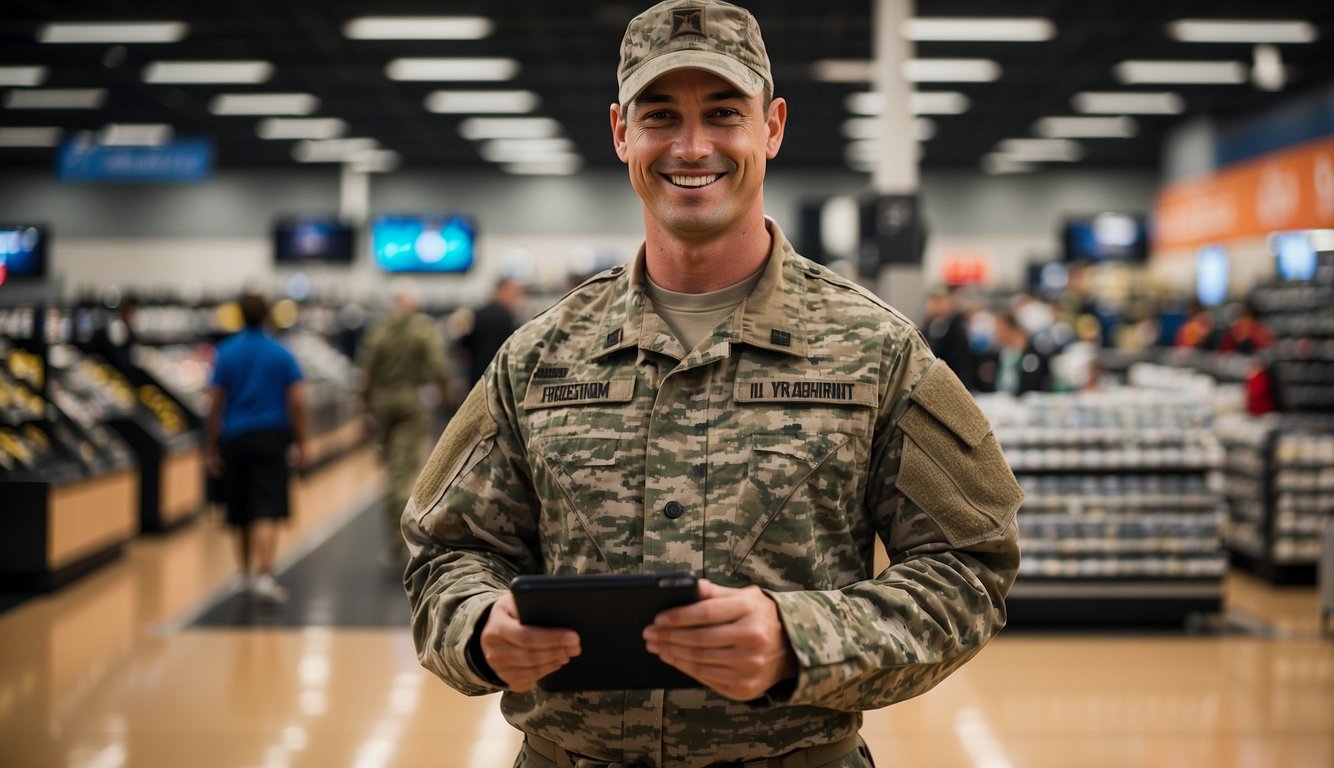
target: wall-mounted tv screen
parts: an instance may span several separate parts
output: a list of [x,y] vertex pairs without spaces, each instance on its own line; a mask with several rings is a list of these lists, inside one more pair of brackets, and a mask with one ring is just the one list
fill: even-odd
[[462,215],[380,215],[373,221],[371,230],[372,248],[376,265],[386,272],[462,273],[470,270],[474,264],[476,231],[474,222],[470,217]]
[[1108,212],[1089,216],[1071,218],[1066,221],[1063,232],[1064,257],[1066,261],[1111,262],[1145,262],[1148,256],[1149,242],[1146,220],[1143,216],[1125,213]]
[[273,235],[274,261],[279,264],[351,264],[354,260],[355,228],[349,224],[332,217],[299,216],[280,219],[275,222]]
[[1209,245],[1199,249],[1197,253],[1196,276],[1196,288],[1197,298],[1200,304],[1207,307],[1219,306],[1226,300],[1228,289],[1228,261],[1226,252],[1221,246]]
[[1317,271],[1318,261],[1315,245],[1308,231],[1277,232],[1271,236],[1271,246],[1275,256],[1278,275],[1284,281],[1305,281],[1314,279]]
[[49,233],[44,226],[23,224],[21,225],[0,225],[0,283],[15,278],[37,278],[44,277],[46,273],[46,252]]

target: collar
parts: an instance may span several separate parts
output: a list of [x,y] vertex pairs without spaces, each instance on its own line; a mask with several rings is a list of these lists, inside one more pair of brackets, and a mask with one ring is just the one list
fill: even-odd
[[[758,283],[724,327],[717,332],[707,357],[720,357],[730,353],[727,344],[738,343],[799,357],[808,357],[805,312],[806,271],[776,222],[766,216],[765,225],[771,236],[772,248]],[[673,344],[665,322],[653,312],[647,295],[646,248],[642,244],[631,266],[617,275],[616,293],[622,298],[610,303],[605,313],[590,357],[596,359],[632,346],[665,353],[682,350],[679,343]]]

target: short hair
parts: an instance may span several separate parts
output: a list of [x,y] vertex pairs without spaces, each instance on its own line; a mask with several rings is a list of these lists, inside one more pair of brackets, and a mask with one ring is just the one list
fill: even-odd
[[239,304],[245,326],[249,328],[260,327],[267,318],[269,311],[268,302],[263,296],[255,293],[247,293],[240,298]]

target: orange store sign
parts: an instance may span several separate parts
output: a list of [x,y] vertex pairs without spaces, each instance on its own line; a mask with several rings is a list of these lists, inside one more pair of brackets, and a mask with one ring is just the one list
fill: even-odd
[[1184,181],[1166,186],[1159,194],[1155,212],[1154,233],[1154,250],[1173,250],[1242,238],[1263,236],[1275,231],[1334,227],[1334,135],[1228,167],[1209,177]]

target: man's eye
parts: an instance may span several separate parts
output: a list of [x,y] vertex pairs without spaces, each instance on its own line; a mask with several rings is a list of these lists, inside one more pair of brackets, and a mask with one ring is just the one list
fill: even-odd
[[739,111],[729,108],[722,108],[717,110],[713,113],[715,117],[726,118],[732,118],[739,115]]

